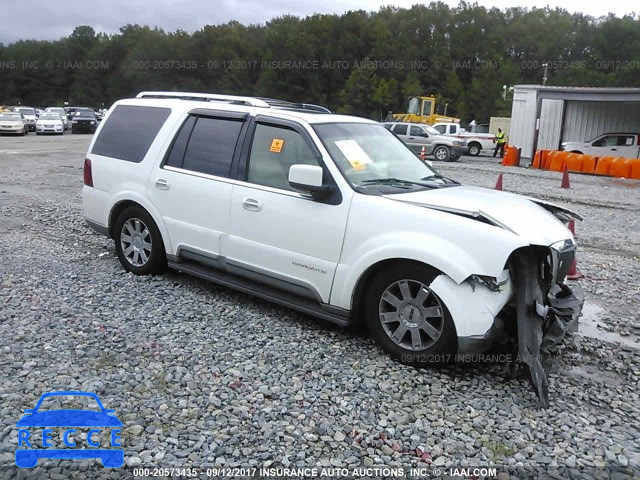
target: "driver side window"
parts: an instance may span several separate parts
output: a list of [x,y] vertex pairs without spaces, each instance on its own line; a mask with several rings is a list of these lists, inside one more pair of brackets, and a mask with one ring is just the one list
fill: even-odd
[[289,128],[264,124],[257,124],[252,144],[247,173],[247,181],[253,183],[279,189],[293,191],[288,181],[289,169],[294,164],[320,165],[303,137],[295,131]]

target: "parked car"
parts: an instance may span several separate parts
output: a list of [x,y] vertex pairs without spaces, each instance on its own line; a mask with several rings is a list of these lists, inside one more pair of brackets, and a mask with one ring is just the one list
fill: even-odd
[[98,122],[92,109],[86,108],[78,108],[74,113],[71,120],[72,130],[72,134],[81,133],[94,133],[97,128]]
[[32,107],[15,107],[14,112],[22,114],[26,121],[30,131],[35,131],[35,126],[37,119],[36,110]]
[[538,394],[546,400],[546,377],[540,361],[540,349],[559,340],[566,330],[576,327],[583,299],[578,285],[572,289],[563,282],[575,256],[576,242],[564,222],[579,215],[552,204],[506,192],[463,185],[436,172],[380,123],[356,117],[310,112],[301,105],[248,97],[172,92],[142,92],[137,98],[118,101],[109,111],[90,144],[84,165],[83,207],[88,225],[112,238],[122,268],[137,275],[157,274],[169,267],[291,307],[342,326],[364,321],[381,347],[399,361],[416,366],[453,360],[457,352],[484,352],[501,334],[519,343],[520,360],[529,365]]
[[608,156],[630,158],[640,158],[640,136],[636,133],[606,133],[595,138],[587,142],[562,142],[561,149],[566,151],[595,156]]
[[436,130],[442,135],[453,137],[462,140],[466,141],[469,149],[469,154],[473,156],[477,156],[483,151],[489,151],[494,149],[495,145],[495,135],[489,133],[471,132],[467,132],[457,123],[437,123],[432,126]]
[[26,135],[29,131],[28,125],[24,117],[21,113],[11,112],[0,112],[0,134]]
[[401,122],[386,122],[382,124],[393,132],[397,136],[413,151],[419,154],[424,146],[426,155],[431,156],[440,161],[455,161],[462,155],[468,153],[468,148],[465,141],[444,136],[430,126],[421,124]]
[[57,113],[61,115],[64,124],[65,130],[68,128],[69,121],[65,109],[62,107],[50,107],[46,108],[45,113]]
[[59,113],[49,113],[43,113],[38,119],[36,123],[36,135],[47,134],[53,134],[64,135],[65,131],[65,128],[63,119]]

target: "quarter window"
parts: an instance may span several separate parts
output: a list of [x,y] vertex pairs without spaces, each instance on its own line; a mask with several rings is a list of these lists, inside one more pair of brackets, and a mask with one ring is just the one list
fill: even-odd
[[194,126],[185,153],[182,168],[193,171],[221,177],[229,177],[231,164],[238,139],[243,124],[241,120],[224,119],[218,118],[198,117]]
[[408,127],[407,125],[397,124],[393,130],[396,135],[407,135],[407,131]]
[[137,163],[141,162],[171,112],[168,108],[133,106],[125,105],[119,105],[109,115],[96,140],[91,153],[126,161]]
[[262,124],[257,124],[252,144],[248,167],[247,181],[252,183],[285,190],[293,190],[288,183],[289,168],[294,164],[320,165],[303,137],[295,131],[289,128]]

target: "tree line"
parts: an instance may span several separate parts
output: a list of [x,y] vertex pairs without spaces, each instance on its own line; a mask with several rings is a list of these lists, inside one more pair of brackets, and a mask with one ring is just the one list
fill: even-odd
[[0,105],[58,106],[67,100],[71,105],[108,106],[115,100],[137,94],[140,90],[176,90],[270,97],[324,105],[335,111],[378,119],[389,111],[404,112],[409,95],[436,95],[440,110],[468,121],[487,122],[490,116],[511,114],[511,85],[542,83],[546,63],[547,85],[640,87],[640,16],[594,18],[580,13],[571,14],[561,9],[533,8],[490,9],[462,2],[457,8],[436,2],[407,9],[386,7],[374,12],[352,11],[339,15],[315,15],[304,18],[281,16],[261,25],[244,25],[237,22],[206,26],[192,33],[179,30],[171,32],[139,25],[126,25],[115,34],[98,33],[91,26],[78,26],[70,36],[54,41],[23,40],[0,46]]

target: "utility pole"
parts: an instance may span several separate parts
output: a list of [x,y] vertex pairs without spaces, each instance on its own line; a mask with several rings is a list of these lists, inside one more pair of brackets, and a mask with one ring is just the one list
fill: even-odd
[[542,67],[544,67],[543,84],[543,86],[545,86],[548,78],[547,74],[548,72],[548,62],[547,64],[546,62],[542,64]]

